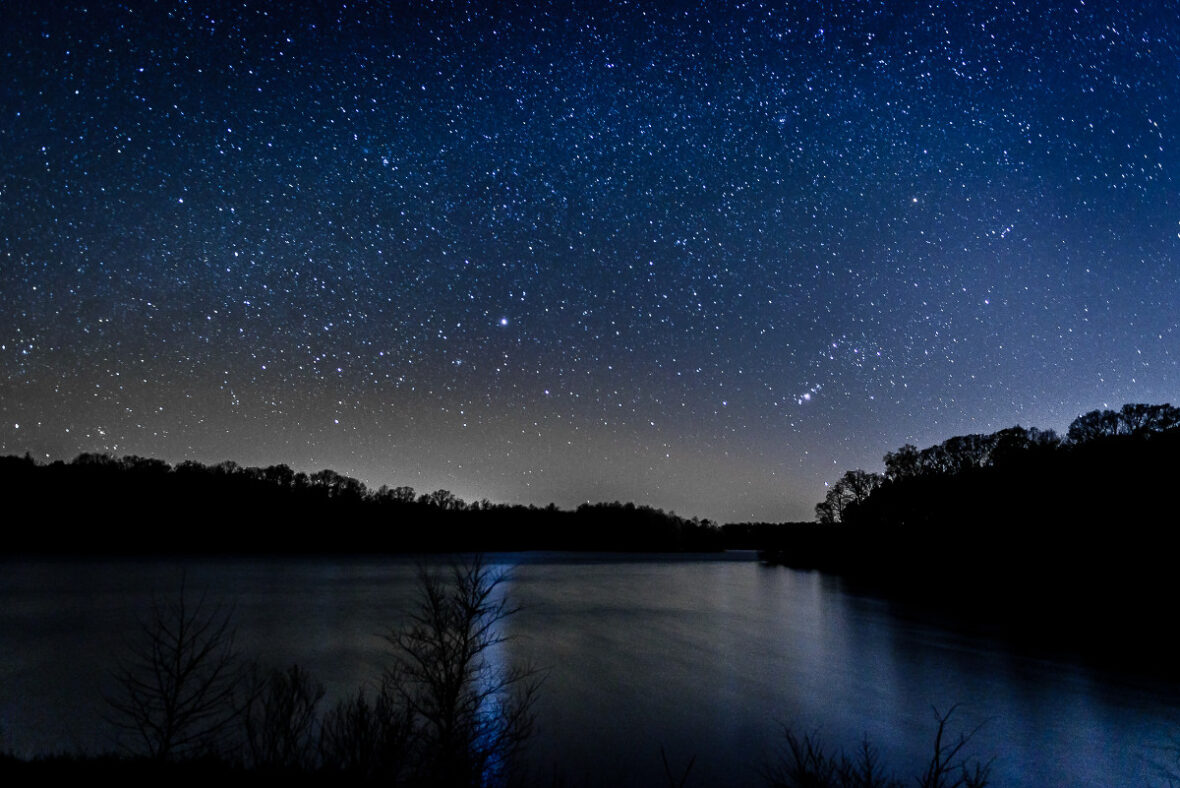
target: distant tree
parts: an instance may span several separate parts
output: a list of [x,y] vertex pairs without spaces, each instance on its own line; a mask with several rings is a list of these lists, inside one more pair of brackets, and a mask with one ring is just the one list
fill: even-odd
[[1028,434],[1031,449],[1056,449],[1061,445],[1062,441],[1061,437],[1052,429],[1041,429],[1033,427],[1029,429]]
[[1129,403],[1123,405],[1119,412],[1118,417],[1120,434],[1133,435],[1142,435],[1147,433],[1168,431],[1180,424],[1180,410],[1168,404],[1160,405],[1154,405],[1139,403]]
[[163,460],[132,455],[122,457],[119,463],[123,469],[136,473],[162,475],[172,471],[171,466]]
[[200,462],[192,460],[185,460],[175,465],[174,472],[181,474],[202,475],[209,473],[209,469]]
[[279,464],[266,467],[261,472],[261,477],[272,484],[281,487],[293,487],[295,480],[295,472],[292,468],[285,464]]
[[344,498],[356,500],[366,497],[367,489],[363,483],[354,478],[343,475],[331,469],[323,469],[310,475],[310,482],[312,486],[323,490],[332,498]]
[[368,489],[364,483],[357,479],[347,476],[341,476],[336,492],[338,496],[346,497],[355,500],[366,498],[368,494]]
[[1158,410],[1154,423],[1155,429],[1162,432],[1180,428],[1180,408],[1168,404],[1157,406]]
[[992,446],[992,436],[977,434],[969,434],[960,436],[954,436],[943,443],[945,455],[946,472],[953,473],[962,473],[966,471],[983,467],[987,464]]
[[241,471],[241,467],[237,462],[230,460],[226,460],[209,467],[209,470],[216,474],[230,476],[236,475]]
[[1072,444],[1080,444],[1100,438],[1119,435],[1136,436],[1167,431],[1180,426],[1180,409],[1169,404],[1155,405],[1140,403],[1126,403],[1119,411],[1105,410],[1094,410],[1080,416],[1071,423],[1067,433],[1067,439]]
[[949,473],[951,466],[944,442],[924,449],[919,452],[919,462],[920,472],[924,475],[933,475]]
[[419,498],[419,502],[439,509],[445,511],[458,511],[466,508],[465,502],[449,491],[445,489],[440,489],[430,493],[424,494]]
[[118,468],[118,461],[108,453],[81,453],[73,461],[73,465],[95,467],[114,468]]
[[883,476],[857,469],[848,471],[829,489],[824,501],[816,506],[816,517],[819,522],[829,524],[843,522],[849,508],[862,503],[867,500],[870,494],[882,484]]
[[884,458],[885,472],[885,479],[892,481],[908,478],[918,475],[920,469],[918,448],[912,444],[905,444],[894,452],[887,453]]
[[1033,445],[1031,433],[1021,426],[1017,425],[994,433],[990,461],[991,465],[1002,464],[1025,455]]
[[1075,419],[1070,425],[1067,432],[1067,439],[1072,444],[1080,444],[1099,438],[1117,435],[1119,431],[1120,416],[1112,410],[1093,410],[1082,415]]
[[[815,509],[815,518],[817,522],[827,525],[838,523],[840,514],[836,509],[833,502],[830,498],[825,497],[825,500],[816,504]],[[829,497],[832,491],[829,491]]]
[[313,486],[327,490],[330,492],[335,491],[340,485],[344,478],[340,473],[330,469],[322,469],[309,475],[309,481]]
[[397,503],[405,504],[414,502],[416,494],[414,488],[409,486],[400,486],[390,489],[390,499]]

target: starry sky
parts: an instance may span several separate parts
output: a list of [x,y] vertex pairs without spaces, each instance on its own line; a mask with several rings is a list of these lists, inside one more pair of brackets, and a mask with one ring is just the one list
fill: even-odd
[[83,451],[336,470],[370,483],[447,489],[464,498],[529,503],[629,500],[719,521],[810,519],[827,483],[849,468],[879,469],[886,450],[1019,424],[1062,430],[1082,411],[1129,402],[1176,402],[1180,278],[1180,3],[882,1],[723,2],[21,2],[0,0],[0,452],[68,459]]

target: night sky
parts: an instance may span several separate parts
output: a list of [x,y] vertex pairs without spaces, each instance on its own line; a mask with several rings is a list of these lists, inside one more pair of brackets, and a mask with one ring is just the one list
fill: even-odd
[[827,483],[851,467],[879,471],[885,451],[1018,424],[1063,430],[1082,411],[1129,402],[1175,402],[1180,385],[1180,2],[1052,2],[534,3],[0,2],[0,452],[66,460],[83,451],[335,470],[366,481],[520,503],[628,500],[722,521],[810,519]]

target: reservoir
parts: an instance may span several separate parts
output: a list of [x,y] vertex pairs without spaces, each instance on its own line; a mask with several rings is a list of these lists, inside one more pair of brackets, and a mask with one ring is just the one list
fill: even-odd
[[[837,577],[761,565],[748,553],[701,556],[526,554],[489,555],[488,560],[509,575],[500,588],[521,610],[507,620],[496,660],[533,663],[543,676],[528,764],[536,783],[581,786],[666,784],[661,752],[677,775],[692,763],[687,785],[764,786],[763,771],[782,752],[784,726],[852,753],[866,738],[905,783],[921,772],[930,755],[938,714],[954,710],[947,723],[948,736],[970,735],[966,755],[992,764],[992,786],[1093,786],[1165,784],[1166,769],[1180,770],[1169,749],[1180,736],[1180,694],[1176,686],[1088,666],[1078,659],[1020,648],[1007,641],[915,616],[880,598],[851,593]],[[300,665],[327,688],[320,710],[362,686],[375,686],[391,648],[383,636],[396,628],[415,598],[418,563],[408,558],[314,558],[310,559],[6,560],[0,563],[0,747],[21,754],[109,750],[116,744],[103,718],[113,670],[155,595],[175,595],[184,584],[189,599],[232,608],[238,650],[268,666]]]

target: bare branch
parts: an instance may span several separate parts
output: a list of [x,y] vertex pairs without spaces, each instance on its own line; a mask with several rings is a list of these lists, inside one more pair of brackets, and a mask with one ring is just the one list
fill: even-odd
[[128,645],[129,654],[115,670],[116,693],[106,699],[111,710],[107,720],[119,731],[130,736],[134,744],[123,743],[127,749],[158,759],[184,757],[216,749],[225,739],[242,708],[235,701],[245,677],[244,666],[234,647],[234,630],[231,625],[232,611],[219,606],[208,607],[203,596],[194,604],[190,604],[183,585],[175,599],[153,601],[150,617],[139,622],[139,640]]
[[487,785],[501,782],[514,758],[532,733],[534,721],[533,708],[539,684],[539,673],[528,666],[500,664],[494,651],[507,640],[501,625],[520,609],[501,597],[501,586],[508,579],[505,573],[489,568],[479,555],[465,563],[453,563],[448,576],[419,566],[419,599],[405,626],[385,636],[394,650],[393,663],[385,674],[386,687],[411,717],[417,762],[426,777],[446,785]]

